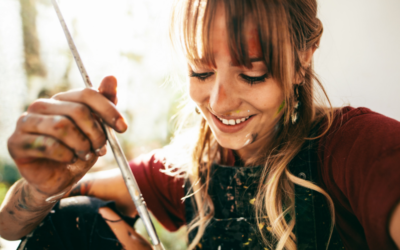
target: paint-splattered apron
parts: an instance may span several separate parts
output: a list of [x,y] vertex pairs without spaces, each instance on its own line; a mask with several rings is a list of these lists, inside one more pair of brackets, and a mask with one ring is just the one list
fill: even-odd
[[22,239],[20,244],[18,250],[106,250],[121,250],[125,248],[119,241],[102,216],[98,212],[99,208],[106,207],[110,208],[129,224],[133,225],[137,219],[128,217],[121,214],[117,210],[114,202],[106,202],[93,197],[81,196],[77,196],[64,199],[57,203],[53,209],[38,227],[31,233]]
[[[271,243],[272,239],[270,232],[270,228],[263,224],[257,224],[254,215],[254,198],[257,190],[261,167],[248,167],[226,166],[214,164],[211,171],[212,177],[209,186],[209,192],[215,207],[215,216],[207,227],[203,237],[198,245],[197,249],[229,250],[233,249],[250,250],[260,250],[271,249],[262,242],[258,229],[261,228],[262,232]],[[327,202],[323,195],[306,188],[295,185],[295,201],[296,225],[294,230],[297,240],[298,250],[313,250],[326,249],[326,245],[329,236],[331,219]],[[306,180],[316,182],[317,174],[317,142],[307,141],[300,152],[289,165],[290,171],[297,176]],[[342,242],[336,230],[334,230],[328,250],[344,249]],[[186,221],[191,221],[193,217],[193,199],[185,199]],[[189,243],[193,240],[196,230],[189,234]]]

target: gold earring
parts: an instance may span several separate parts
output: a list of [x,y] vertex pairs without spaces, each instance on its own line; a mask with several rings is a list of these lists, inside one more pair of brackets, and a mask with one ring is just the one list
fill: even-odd
[[304,84],[302,83],[300,84],[294,84],[294,91],[295,99],[296,97],[295,103],[291,116],[292,124],[295,124],[297,121],[299,117],[298,113],[298,109],[301,104],[299,100],[299,91],[298,89],[301,84]]

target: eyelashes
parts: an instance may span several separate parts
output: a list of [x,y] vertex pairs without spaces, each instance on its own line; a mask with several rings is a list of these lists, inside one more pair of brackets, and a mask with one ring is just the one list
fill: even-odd
[[192,77],[194,77],[201,81],[205,81],[208,78],[214,74],[214,72],[198,73],[197,73],[193,71],[192,70],[189,76]]
[[265,74],[261,76],[256,77],[252,77],[242,74],[240,74],[240,77],[246,82],[251,85],[253,85],[261,82],[265,82],[266,79],[269,78],[268,73]]
[[[269,76],[267,72],[266,74],[260,76],[254,77],[249,76],[244,74],[240,74],[239,76],[243,81],[252,86],[253,85],[261,82],[265,82],[266,79],[270,77]],[[210,77],[216,73],[213,72],[197,73],[192,70],[189,75],[190,77],[194,77],[198,79],[200,81],[204,81],[208,79]]]

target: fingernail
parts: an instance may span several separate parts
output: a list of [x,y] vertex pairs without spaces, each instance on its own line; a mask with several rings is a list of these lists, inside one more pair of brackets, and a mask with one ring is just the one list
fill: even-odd
[[87,161],[91,159],[93,155],[90,151],[87,155],[86,153],[85,160]]
[[127,129],[127,125],[122,117],[120,118],[116,121],[115,125],[118,130],[118,131],[123,132]]
[[95,151],[98,156],[102,156],[105,155],[107,150],[105,144],[104,146],[100,148],[95,150]]

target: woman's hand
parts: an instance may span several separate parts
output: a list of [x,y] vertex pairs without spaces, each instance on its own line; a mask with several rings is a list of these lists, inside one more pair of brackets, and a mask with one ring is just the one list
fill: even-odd
[[35,101],[19,119],[15,131],[8,141],[8,149],[22,176],[31,186],[39,192],[49,197],[56,195],[59,199],[75,183],[79,181],[94,164],[98,157],[106,153],[106,137],[99,119],[103,121],[118,132],[123,132],[127,129],[127,125],[115,106],[116,102],[116,87],[117,83],[115,77],[105,77],[98,90],[89,89],[74,90],[57,94],[50,99],[42,99]]

